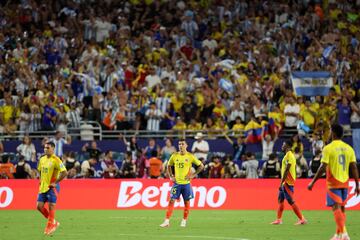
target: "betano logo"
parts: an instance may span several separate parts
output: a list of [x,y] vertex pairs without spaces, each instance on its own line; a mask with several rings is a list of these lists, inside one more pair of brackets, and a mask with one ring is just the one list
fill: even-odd
[[8,187],[0,187],[0,208],[3,208],[8,207],[11,203],[13,199],[13,190]]
[[[120,183],[120,188],[117,206],[119,208],[128,208],[140,205],[140,204],[148,208],[154,207],[158,205],[165,208],[168,204],[168,198],[171,187],[169,182],[164,182],[160,187],[154,186],[149,186],[143,189],[143,185],[142,182],[136,181],[125,181]],[[190,201],[190,207],[205,207],[205,205],[212,208],[218,208],[222,206],[225,202],[227,198],[227,193],[224,187],[219,186],[215,186],[208,189],[203,186],[193,186],[194,199]],[[175,202],[175,207],[182,206],[184,205],[183,201],[179,202]]]
[[355,183],[354,181],[350,181],[349,184],[349,188],[350,190],[349,195],[351,196],[348,200],[345,207],[348,208],[353,207],[360,203],[360,196],[356,196],[355,191]]

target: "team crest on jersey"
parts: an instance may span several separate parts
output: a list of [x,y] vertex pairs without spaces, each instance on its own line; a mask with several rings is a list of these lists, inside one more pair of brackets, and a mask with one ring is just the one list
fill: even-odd
[[185,162],[188,162],[190,160],[186,159],[185,158]]

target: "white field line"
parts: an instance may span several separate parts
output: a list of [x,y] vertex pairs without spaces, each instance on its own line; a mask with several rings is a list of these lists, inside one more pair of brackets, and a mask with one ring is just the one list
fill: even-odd
[[[173,238],[180,238],[199,239],[211,239],[230,240],[248,240],[250,239],[238,238],[230,237],[212,236],[208,236],[200,235],[202,236],[190,235],[167,235],[165,236],[157,235],[156,238],[168,238],[166,239]],[[116,235],[124,236],[143,237],[147,237],[150,235],[146,234],[130,234],[120,233],[116,233]]]

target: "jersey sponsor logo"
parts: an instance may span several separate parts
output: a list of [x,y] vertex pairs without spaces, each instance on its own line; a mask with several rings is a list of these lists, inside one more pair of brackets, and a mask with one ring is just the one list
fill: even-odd
[[3,208],[8,207],[11,203],[13,199],[13,190],[8,187],[0,187],[0,208]]
[[[120,187],[117,205],[118,208],[128,208],[138,206],[144,206],[148,208],[158,206],[163,207],[167,207],[169,194],[171,187],[169,182],[164,182],[160,187],[154,186],[143,187],[143,183],[139,181],[124,181],[120,183]],[[208,188],[204,186],[194,186],[193,189],[194,198],[190,200],[190,206],[193,207],[205,208],[203,207],[218,208],[223,206],[227,199],[227,192],[225,188],[221,186],[215,186]],[[183,201],[175,201],[175,207],[183,207],[184,205]]]

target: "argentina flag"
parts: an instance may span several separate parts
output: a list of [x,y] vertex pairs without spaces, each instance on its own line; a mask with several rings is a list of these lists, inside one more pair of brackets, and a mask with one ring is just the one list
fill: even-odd
[[292,72],[291,77],[292,84],[296,95],[301,96],[327,96],[331,87],[333,86],[333,79],[330,72],[322,71],[311,72],[301,71],[295,71],[297,72]]

